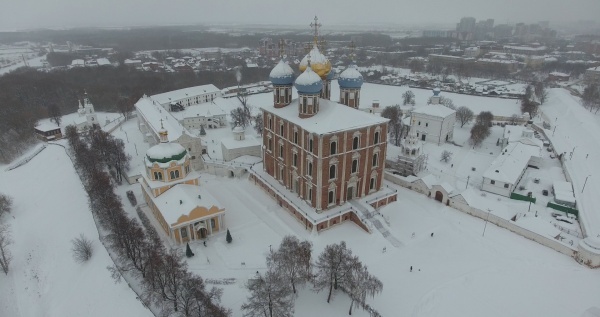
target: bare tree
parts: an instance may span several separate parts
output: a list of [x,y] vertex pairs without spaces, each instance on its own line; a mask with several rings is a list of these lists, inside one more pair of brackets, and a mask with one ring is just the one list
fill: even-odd
[[132,113],[135,108],[134,106],[135,102],[136,101],[131,98],[121,97],[117,100],[117,107],[126,120],[128,120],[130,117]]
[[10,228],[8,224],[0,224],[0,267],[7,276],[9,271],[9,267],[12,260],[12,255],[8,247],[13,243],[10,232]]
[[410,89],[402,94],[403,101],[403,105],[410,105],[414,106],[415,104],[415,96],[414,94]]
[[399,105],[395,105],[391,106],[388,106],[383,109],[381,116],[390,120],[388,126],[389,133],[394,145],[399,145],[402,135],[403,126],[402,121],[402,111]]
[[539,107],[538,103],[527,98],[523,98],[521,102],[521,109],[522,113],[528,113],[531,120],[532,118],[536,116],[539,109]]
[[519,116],[517,114],[513,114],[509,119],[509,124],[514,125],[516,125],[519,121]]
[[273,266],[268,266],[267,272],[263,275],[257,272],[256,278],[248,281],[246,285],[250,293],[247,302],[240,307],[244,312],[243,316],[248,317],[292,317],[294,313],[294,297],[290,284],[283,281],[283,276]]
[[349,311],[349,315],[351,315],[353,306],[357,308],[362,306],[364,307],[367,295],[374,296],[382,291],[383,287],[383,283],[377,278],[369,273],[366,266],[359,262],[352,265],[353,268],[348,282],[345,288],[351,300]]
[[534,92],[536,96],[540,103],[540,104],[544,104],[547,98],[548,94],[548,93],[545,86],[543,82],[539,81],[534,83]]
[[319,256],[315,264],[315,267],[317,271],[314,280],[314,288],[318,291],[328,288],[328,293],[327,302],[329,303],[333,295],[333,291],[344,285],[351,274],[352,266],[355,262],[353,260],[352,251],[346,247],[346,243],[343,241],[338,244],[327,245],[324,250]]
[[262,112],[254,116],[254,128],[257,133],[257,134],[262,135],[263,129],[264,128],[263,123],[263,116]]
[[246,111],[246,108],[240,107],[233,109],[230,114],[232,119],[234,123],[239,125],[244,128],[250,123],[251,116],[249,112]]
[[493,115],[491,112],[487,111],[481,111],[477,116],[476,121],[476,125],[483,125],[489,127],[492,125]]
[[93,252],[93,248],[92,241],[88,239],[81,233],[80,236],[72,240],[72,250],[73,256],[76,262],[81,263],[88,261],[92,256]]
[[461,128],[466,124],[472,121],[474,117],[474,113],[471,109],[464,106],[460,106],[456,111],[456,118],[460,121],[461,125]]
[[12,198],[11,198],[8,196],[0,193],[0,218],[1,218],[3,214],[11,212],[13,203]]
[[490,135],[490,130],[488,126],[480,124],[477,124],[472,127],[471,132],[470,142],[475,146],[479,146],[483,141],[486,138]]
[[306,283],[311,277],[311,262],[312,244],[308,241],[304,241],[300,242],[298,238],[289,235],[284,237],[277,251],[270,254],[267,259],[268,265],[274,265],[277,270],[281,272],[283,278],[288,281],[291,285],[293,293],[296,294],[296,285],[301,285]]
[[440,98],[440,104],[444,105],[444,106],[453,110],[457,109],[453,102],[452,99],[442,96]]
[[55,122],[56,125],[60,127],[60,123],[62,122],[62,116],[60,108],[57,103],[50,103],[48,106],[48,114],[51,120],[51,121]]
[[180,307],[179,304],[179,297],[183,280],[186,276],[187,268],[187,263],[181,260],[181,259],[174,248],[167,253],[152,259],[149,264],[147,273],[147,277],[144,281],[144,296],[147,301],[156,303],[160,305],[163,301],[173,306],[170,307],[166,306],[163,310],[178,312]]
[[441,161],[446,162],[446,163],[451,160],[453,153],[447,150],[444,150],[441,155]]

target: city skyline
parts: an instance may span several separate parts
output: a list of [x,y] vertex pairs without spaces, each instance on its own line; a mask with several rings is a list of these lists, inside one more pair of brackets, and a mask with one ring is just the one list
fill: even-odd
[[100,3],[89,0],[58,0],[50,2],[35,0],[10,0],[4,6],[0,19],[0,31],[9,31],[40,28],[111,27],[205,24],[253,24],[301,26],[308,24],[316,14],[325,26],[349,25],[354,26],[383,25],[429,25],[433,24],[453,26],[463,17],[473,17],[479,20],[494,19],[496,24],[547,21],[558,23],[585,20],[594,20],[596,13],[600,11],[600,2],[593,0],[576,0],[569,2],[554,0],[525,0],[511,6],[504,2],[490,1],[458,0],[453,1],[429,0],[419,2],[383,0],[372,2],[331,0],[324,3],[314,0],[307,0],[300,4],[289,4],[271,0],[245,1],[241,0],[219,1],[203,1],[181,0],[174,1],[106,0]]

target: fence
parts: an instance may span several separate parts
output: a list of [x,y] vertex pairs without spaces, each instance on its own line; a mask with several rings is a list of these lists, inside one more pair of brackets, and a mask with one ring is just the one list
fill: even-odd
[[562,211],[571,214],[576,215],[574,216],[578,217],[578,210],[576,209],[561,205],[550,202],[548,202],[546,206],[555,210]]
[[536,198],[534,197],[526,196],[518,194],[513,192],[510,196],[510,199],[524,201],[526,201],[534,203],[536,202]]
[[13,165],[9,166],[6,170],[7,171],[9,171],[17,168],[27,163],[43,150],[46,148],[46,145],[43,145],[37,149],[31,154],[29,155],[25,158]]

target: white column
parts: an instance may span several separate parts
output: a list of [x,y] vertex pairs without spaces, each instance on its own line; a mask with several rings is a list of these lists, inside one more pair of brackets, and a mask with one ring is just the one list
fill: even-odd
[[211,220],[209,217],[209,220],[208,218],[206,222],[205,220],[205,223],[207,226],[208,235],[212,235],[212,231]]

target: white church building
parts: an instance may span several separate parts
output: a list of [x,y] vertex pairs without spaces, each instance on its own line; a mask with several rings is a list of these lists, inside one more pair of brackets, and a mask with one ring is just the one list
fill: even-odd
[[411,129],[415,129],[416,135],[420,140],[433,143],[440,145],[444,142],[449,142],[453,140],[453,131],[456,120],[456,111],[440,104],[440,90],[437,88],[433,90],[434,95],[431,99],[431,104],[420,106],[414,109],[411,113],[411,120],[412,124]]
[[78,118],[76,118],[74,122],[78,132],[81,132],[96,125],[100,124],[98,120],[97,114],[95,112],[94,107],[88,96],[85,92],[83,102],[83,106],[80,99],[77,113],[78,111]]

